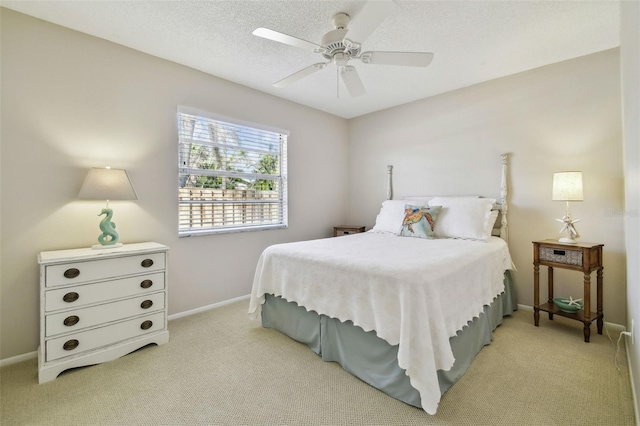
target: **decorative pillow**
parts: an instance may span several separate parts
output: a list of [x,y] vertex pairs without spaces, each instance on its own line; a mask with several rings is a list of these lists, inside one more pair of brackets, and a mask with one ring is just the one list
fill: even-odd
[[397,235],[429,239],[433,239],[437,216],[441,209],[439,206],[428,207],[409,205],[405,205],[404,213],[404,218],[400,229]]
[[385,232],[397,234],[399,229],[402,224],[405,214],[404,210],[407,203],[403,200],[385,200],[382,204],[381,210],[377,216],[375,224],[371,231],[380,232]]
[[453,238],[468,239],[486,241],[491,234],[491,230],[493,225],[491,221],[491,210],[495,199],[483,198],[460,198],[436,197],[429,201],[430,206],[442,206],[434,232],[436,238]]

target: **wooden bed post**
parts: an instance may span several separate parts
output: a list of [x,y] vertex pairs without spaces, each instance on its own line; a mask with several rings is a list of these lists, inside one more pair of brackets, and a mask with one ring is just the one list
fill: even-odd
[[393,198],[392,176],[392,171],[393,167],[392,165],[388,165],[387,168],[388,179],[387,186],[387,199],[390,200]]
[[507,198],[508,194],[507,175],[508,159],[509,153],[505,153],[501,155],[502,161],[502,174],[500,192],[500,198],[501,196],[500,204],[501,218],[500,237],[508,243],[508,226],[507,217],[508,207]]

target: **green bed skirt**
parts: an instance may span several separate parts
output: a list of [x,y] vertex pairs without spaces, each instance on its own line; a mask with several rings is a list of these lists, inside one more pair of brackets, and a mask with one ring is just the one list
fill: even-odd
[[[295,340],[305,344],[324,360],[337,362],[348,372],[389,395],[408,404],[421,408],[419,391],[412,387],[404,369],[400,368],[397,360],[398,346],[390,344],[376,335],[374,331],[366,332],[349,321],[345,322],[309,311],[293,302],[289,302],[279,296],[267,295],[265,303],[262,308],[262,323],[263,327],[276,329]],[[493,331],[502,323],[502,319],[517,309],[516,294],[511,274],[505,271],[505,291],[496,298],[492,304],[484,306],[483,312],[471,321],[450,340],[455,362],[449,371],[438,371],[438,378],[442,395],[462,376],[482,347],[491,343]]]

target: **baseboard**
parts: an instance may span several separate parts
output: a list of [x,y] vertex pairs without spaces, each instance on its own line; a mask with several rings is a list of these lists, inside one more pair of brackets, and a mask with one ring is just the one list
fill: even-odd
[[[251,295],[245,295],[236,298],[216,303],[191,310],[167,316],[169,321],[203,312],[220,307],[243,300],[249,299]],[[31,359],[37,358],[37,351],[31,352],[0,360],[0,367],[2,367]]]
[[[214,309],[237,302],[242,300],[246,300],[250,298],[250,295],[246,295],[216,303],[180,313],[169,315],[168,318],[169,321],[188,316],[203,312]],[[248,313],[248,306],[247,311]]]
[[9,365],[14,364],[31,359],[37,358],[37,351],[33,351],[28,353],[0,360],[0,367],[3,367]]

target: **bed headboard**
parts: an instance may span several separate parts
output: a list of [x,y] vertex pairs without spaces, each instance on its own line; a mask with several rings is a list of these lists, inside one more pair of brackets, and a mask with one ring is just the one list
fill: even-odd
[[[495,202],[494,210],[499,210],[499,216],[496,225],[500,225],[494,228],[492,235],[500,237],[508,243],[508,222],[507,218],[508,208],[508,186],[507,182],[508,162],[509,153],[502,153],[501,158],[502,168],[500,190],[500,198]],[[387,169],[387,199],[389,200],[393,199],[393,183],[392,178],[393,166],[388,164]]]

